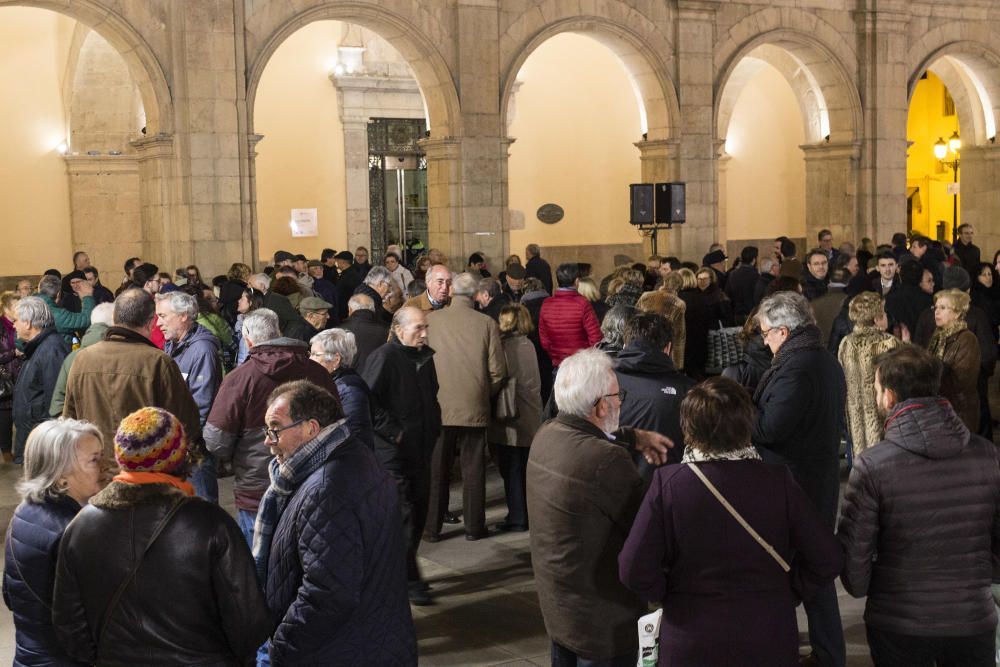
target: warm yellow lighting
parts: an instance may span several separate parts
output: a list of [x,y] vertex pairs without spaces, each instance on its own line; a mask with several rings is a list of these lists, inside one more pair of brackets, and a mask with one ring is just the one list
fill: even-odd
[[958,153],[961,147],[961,141],[957,129],[949,139],[948,144],[950,151],[954,153]]
[[66,142],[60,142],[56,147],[56,151],[61,155],[65,155],[68,150],[68,146]]
[[943,160],[946,156],[948,148],[948,146],[943,138],[939,138],[937,142],[934,145],[933,149],[935,157],[939,160]]

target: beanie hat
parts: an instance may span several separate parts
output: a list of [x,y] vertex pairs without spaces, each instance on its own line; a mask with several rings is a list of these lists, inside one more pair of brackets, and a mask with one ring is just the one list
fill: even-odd
[[146,407],[134,412],[123,419],[114,438],[115,450],[115,458],[122,470],[134,472],[150,472],[173,473],[184,466],[188,449],[188,439],[180,420],[168,411],[154,407]]
[[956,265],[946,267],[943,272],[942,279],[942,283],[943,289],[958,289],[964,291],[969,289],[971,284],[970,277],[965,268]]

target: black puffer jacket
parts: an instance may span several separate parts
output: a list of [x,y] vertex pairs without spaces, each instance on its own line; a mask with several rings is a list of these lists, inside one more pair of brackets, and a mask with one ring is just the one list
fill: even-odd
[[23,454],[28,435],[35,426],[49,418],[49,407],[63,361],[70,351],[62,336],[57,334],[55,327],[43,331],[24,346],[24,361],[20,369],[15,386],[12,408],[16,437],[14,451]]
[[763,342],[762,338],[758,335],[754,335],[746,344],[743,350],[744,354],[740,361],[735,364],[724,369],[721,376],[734,380],[748,390],[752,394],[756,388],[758,383],[770,366],[773,358],[771,351]]
[[143,557],[132,583],[127,586],[109,620],[99,648],[98,641],[105,612],[119,586],[142,553],[160,521],[182,493],[169,484],[129,484],[114,482],[100,492],[66,529],[60,545],[53,599],[53,622],[62,645],[76,660],[115,667],[132,665],[222,667],[246,665],[274,626],[256,577],[255,567],[246,541],[234,520],[222,508],[197,498],[187,499]]
[[921,636],[965,636],[992,631],[997,622],[989,585],[1000,575],[1000,472],[997,449],[991,442],[970,433],[945,399],[933,397],[911,399],[898,404],[886,422],[885,439],[867,450],[854,462],[844,499],[839,534],[847,555],[842,581],[847,591],[856,597],[867,596],[865,623],[872,627],[897,634]]

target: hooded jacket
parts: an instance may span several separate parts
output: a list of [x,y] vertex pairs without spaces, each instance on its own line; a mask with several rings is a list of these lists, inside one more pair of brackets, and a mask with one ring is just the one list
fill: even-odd
[[1000,468],[997,450],[993,443],[970,433],[947,401],[939,396],[909,399],[895,406],[885,425],[885,439],[861,454],[855,461],[846,489],[838,534],[846,552],[846,564],[841,578],[846,590],[855,597],[866,596],[865,624],[884,631],[913,636],[966,636],[993,631],[997,620],[989,585],[1000,576]]
[[273,457],[265,443],[264,422],[268,397],[277,386],[286,382],[304,379],[326,389],[339,398],[335,382],[323,367],[308,358],[309,349],[306,344],[290,338],[278,338],[252,346],[247,360],[224,378],[207,419],[204,430],[206,447],[219,460],[232,461],[235,476],[234,491],[237,508],[256,512],[262,495],[270,484],[268,465]]
[[24,359],[15,384],[12,408],[12,414],[16,433],[14,451],[23,453],[28,436],[35,426],[48,418],[52,396],[59,374],[62,363],[70,350],[67,344],[54,328],[46,328],[24,346]]
[[201,425],[204,425],[222,380],[222,366],[220,342],[217,336],[198,323],[181,340],[167,342],[165,351],[177,364],[191,392],[193,398],[198,407]]

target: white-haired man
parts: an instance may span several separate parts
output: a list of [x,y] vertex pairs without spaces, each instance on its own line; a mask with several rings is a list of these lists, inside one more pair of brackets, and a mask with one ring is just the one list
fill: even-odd
[[634,664],[637,647],[635,620],[647,610],[645,603],[619,583],[617,558],[643,497],[643,485],[628,449],[639,449],[650,463],[665,463],[667,447],[673,444],[663,436],[647,431],[620,428],[619,419],[623,395],[608,354],[589,348],[565,358],[553,386],[560,415],[541,426],[532,443],[527,472],[528,513],[531,518],[531,553],[541,610],[552,645],[553,664],[578,664],[579,659],[615,667]]
[[355,290],[354,295],[362,294],[371,297],[376,315],[382,322],[389,324],[392,320],[392,314],[387,311],[383,304],[384,299],[388,296],[391,291],[393,282],[391,272],[383,266],[375,266],[370,269],[360,285]]

